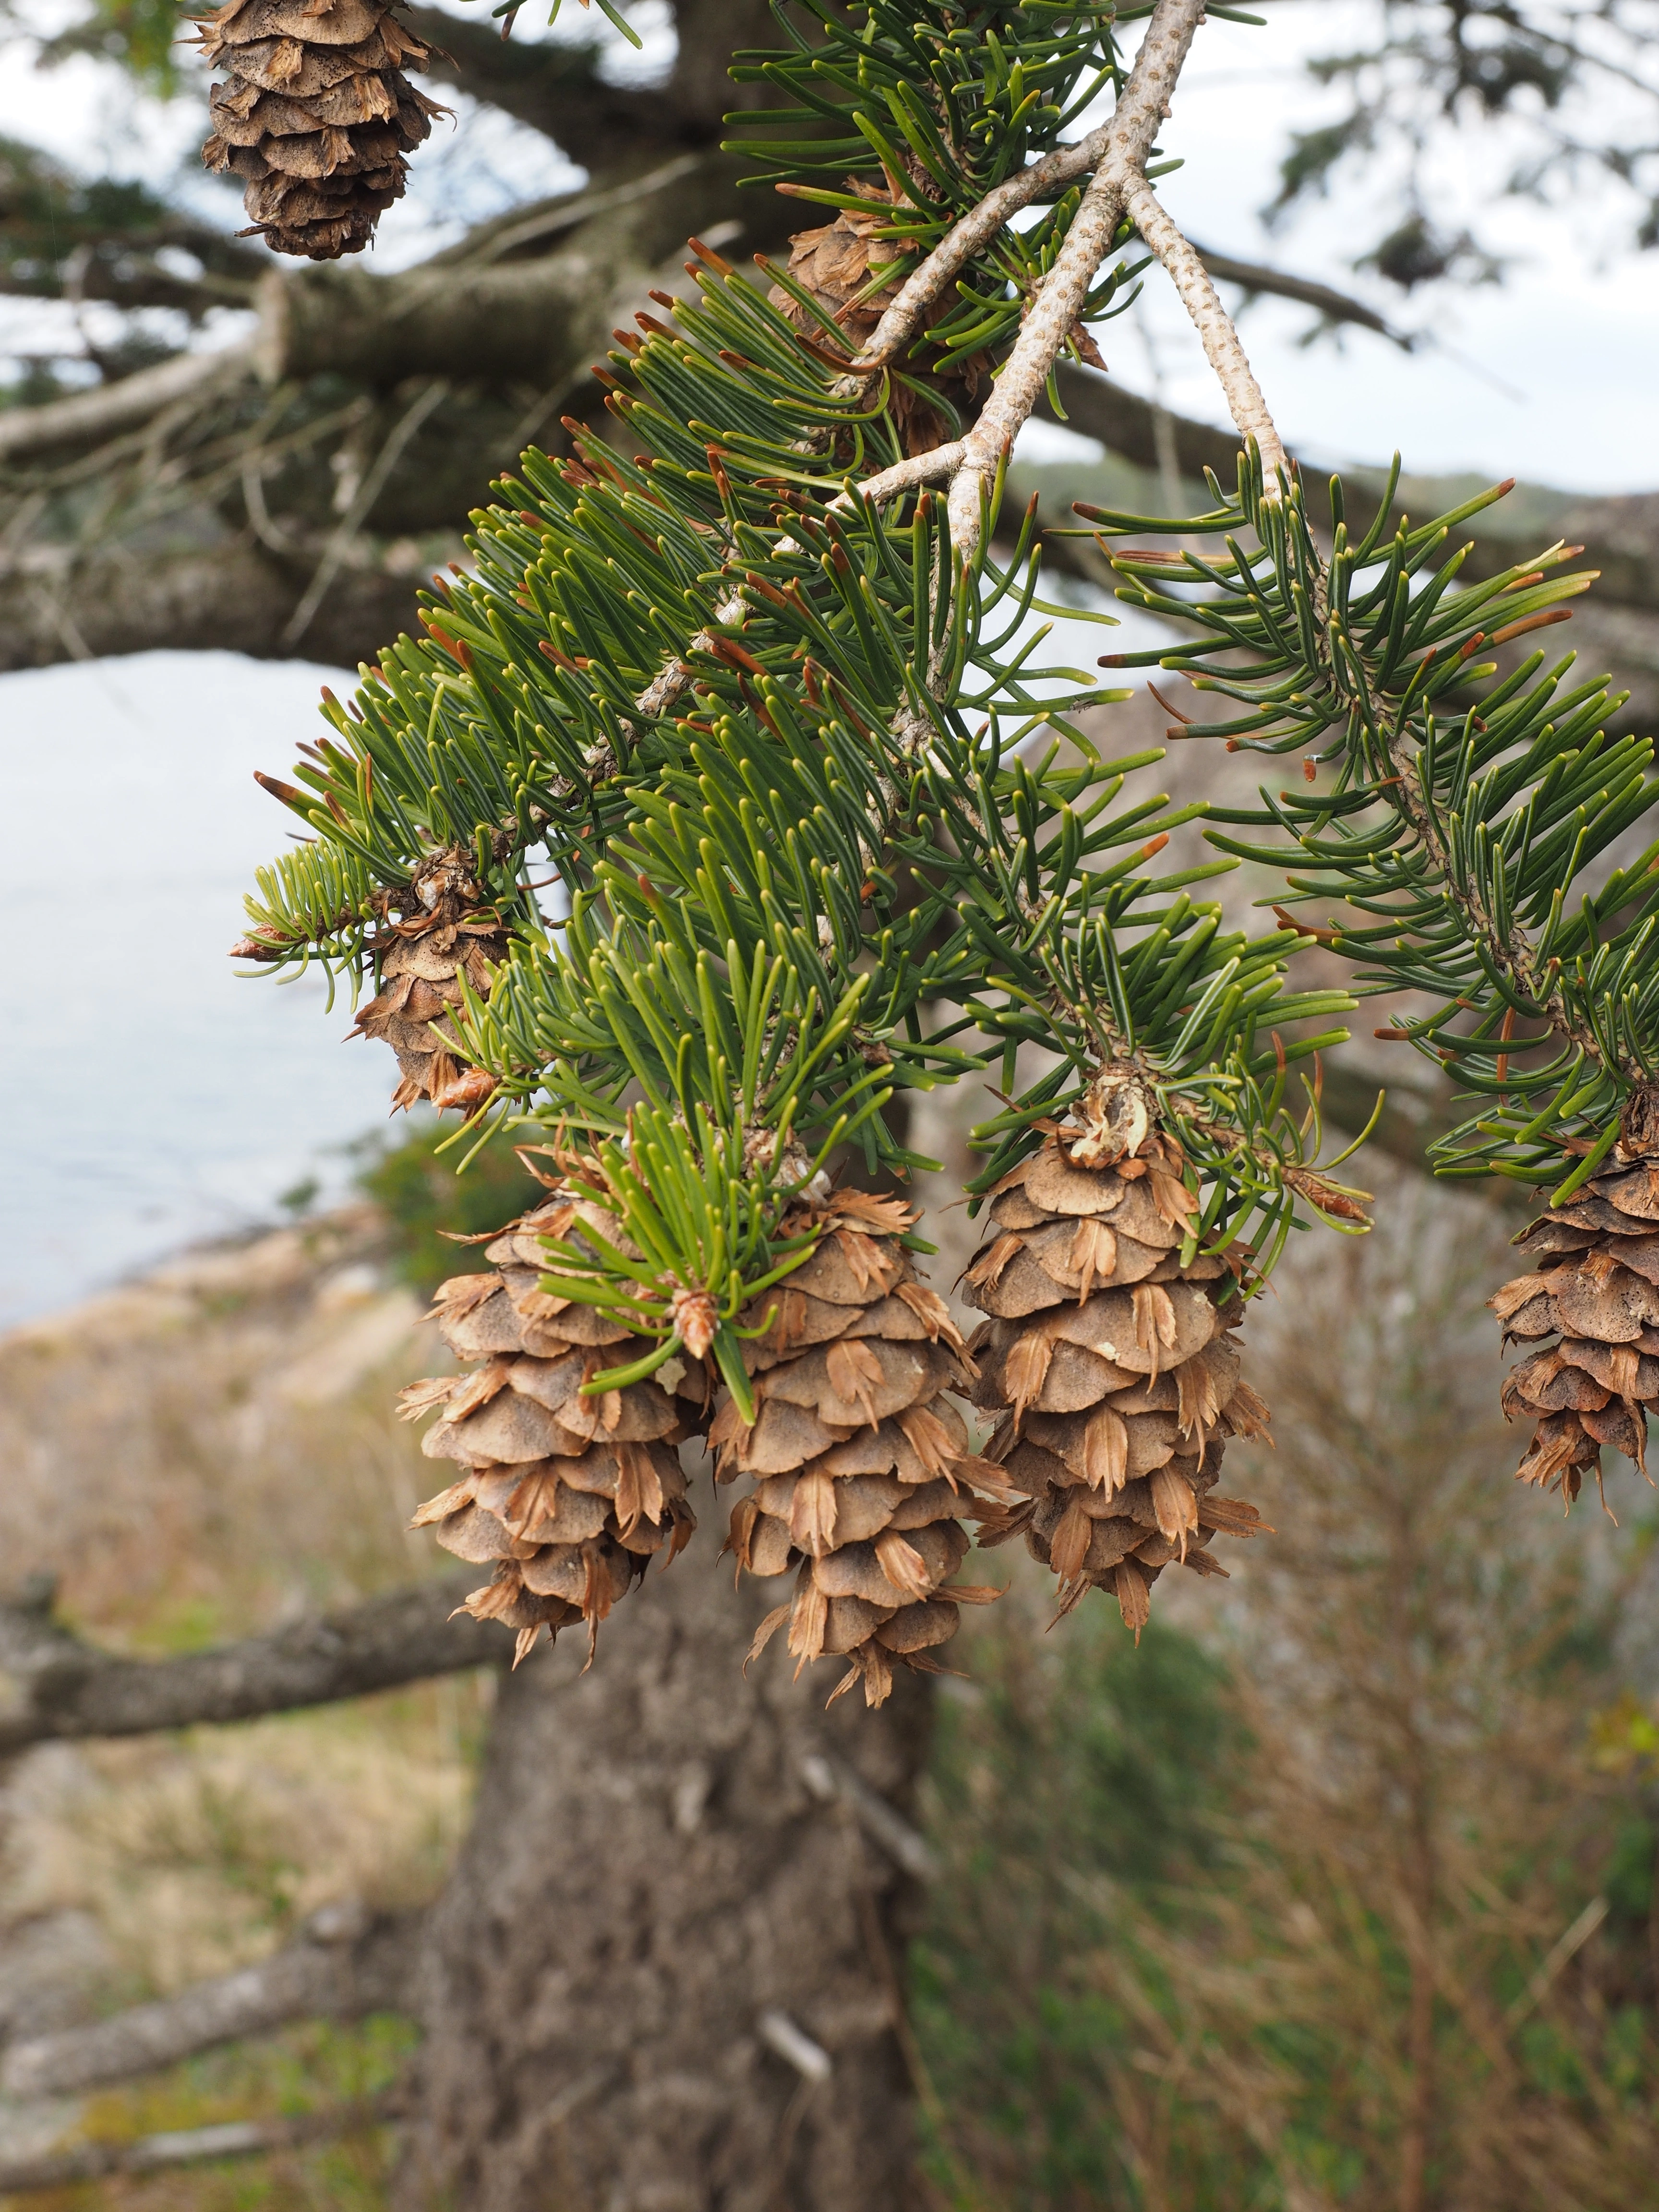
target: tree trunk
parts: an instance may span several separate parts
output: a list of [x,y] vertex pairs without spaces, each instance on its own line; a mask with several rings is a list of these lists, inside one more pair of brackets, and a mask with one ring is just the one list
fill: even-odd
[[[744,1655],[767,1597],[732,1589],[729,1564],[717,1559],[716,1505],[689,1554],[645,1583],[605,1627],[592,1670],[574,1639],[539,1653],[503,1684],[486,1760],[476,1824],[433,1922],[422,1971],[423,2046],[396,2204],[409,2212],[891,2212],[913,2203],[911,2123],[898,1984],[915,1885],[860,1832],[856,1797],[906,1811],[926,1744],[928,1686],[907,1676],[888,1707],[872,1714],[851,1697],[823,1711],[835,1672],[822,1665],[794,1683],[781,1637],[744,1674]],[[826,1758],[852,1770],[845,1790],[825,1802]]]

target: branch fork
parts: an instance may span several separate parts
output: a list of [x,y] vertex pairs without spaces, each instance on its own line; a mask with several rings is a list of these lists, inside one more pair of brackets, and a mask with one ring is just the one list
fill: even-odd
[[921,485],[948,479],[951,544],[970,558],[981,540],[985,488],[1040,398],[1126,213],[1168,271],[1200,335],[1241,436],[1255,442],[1261,454],[1268,499],[1279,498],[1290,462],[1237,332],[1199,256],[1158,200],[1145,169],[1204,10],[1204,0],[1159,0],[1113,116],[1076,147],[1061,149],[999,187],[964,217],[903,285],[842,386],[848,396],[860,393],[914,335],[928,307],[960,270],[1018,208],[1054,194],[1078,176],[1093,171],[1063,247],[1037,292],[988,405],[967,436],[898,464],[855,487],[866,500],[881,503]]

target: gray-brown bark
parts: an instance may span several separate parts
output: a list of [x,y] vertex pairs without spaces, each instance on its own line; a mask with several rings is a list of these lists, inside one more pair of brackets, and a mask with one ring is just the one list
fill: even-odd
[[[335,374],[372,387],[386,387],[419,375],[551,388],[610,350],[611,327],[643,299],[665,260],[683,258],[688,228],[753,215],[739,203],[732,166],[718,156],[672,149],[572,200],[518,210],[434,262],[386,277],[347,263],[269,276],[261,291],[260,366],[270,381]],[[555,249],[519,258],[544,236]]]
[[599,70],[597,46],[561,40],[501,40],[499,25],[485,14],[470,20],[435,8],[415,5],[403,10],[414,33],[434,50],[428,77],[471,94],[556,141],[570,159],[590,169],[608,167],[621,147],[665,141],[674,134],[674,107],[660,88],[607,83]]
[[377,2011],[406,2009],[412,1990],[422,1922],[419,1913],[374,1913],[348,1903],[312,1915],[299,1940],[257,1965],[200,1983],[165,1999],[131,2008],[94,2023],[12,2043],[0,2062],[0,2094],[19,2100],[67,2096],[155,2071],[208,2050],[305,2019],[355,2020]]
[[195,651],[231,649],[258,658],[282,658],[300,652],[311,659],[352,668],[416,623],[417,578],[372,567],[343,568],[336,576],[297,646],[285,637],[286,628],[309,584],[316,562],[273,556],[247,532],[208,546],[106,549],[77,562],[66,556],[37,563],[9,580],[0,623],[0,668],[26,668],[164,647]]
[[[411,2008],[423,2028],[398,2202],[477,2212],[538,2212],[552,2176],[556,2202],[702,2212],[898,2212],[911,2203],[910,2106],[898,1971],[927,1850],[909,1815],[927,1727],[927,1684],[910,1676],[879,1713],[849,1699],[824,1712],[832,1666],[794,1681],[781,1642],[743,1674],[756,1619],[777,1592],[733,1591],[717,1547],[721,1507],[705,1498],[705,1530],[669,1574],[653,1573],[605,1626],[592,1670],[572,1639],[506,1678],[495,1711],[476,1826],[441,1899],[424,1919],[336,1914],[265,1964],[100,2023],[13,2045],[0,2084],[11,2095],[59,2094],[123,2077],[297,2017]],[[453,1577],[285,1632],[182,1660],[131,1663],[93,1652],[51,1623],[44,1589],[0,1611],[0,1656],[22,1703],[6,1720],[5,1748],[56,1735],[131,1733],[317,1702],[507,1655],[500,1631],[441,1617],[465,1578]]]
[[660,88],[607,82],[598,66],[598,46],[501,38],[497,26],[486,16],[474,21],[419,4],[404,10],[414,31],[435,49],[429,75],[490,104],[555,140],[571,159],[592,169],[603,169],[642,144],[667,152],[678,144],[711,148],[719,141],[723,114],[739,106],[764,104],[762,88],[735,88],[726,73],[734,47],[775,44],[777,27],[766,0],[677,0],[673,9],[680,50],[672,77]]
[[434,1675],[501,1662],[505,1655],[500,1634],[465,1616],[447,1618],[477,1576],[453,1573],[264,1635],[191,1655],[155,1662],[120,1658],[88,1645],[51,1620],[49,1586],[0,1607],[0,1668],[10,1679],[12,1698],[0,1717],[0,1754],[42,1741],[127,1735],[205,1723],[222,1723],[359,1696]]
[[781,1639],[744,1674],[741,1662],[757,1615],[775,1596],[734,1591],[708,1525],[686,1556],[647,1582],[604,1627],[597,1664],[582,1674],[580,1648],[539,1655],[502,1684],[474,1828],[431,1923],[419,2010],[424,2029],[397,2203],[406,2212],[454,2203],[473,2212],[591,2205],[634,2212],[895,2212],[911,2203],[909,2101],[895,2009],[910,1887],[887,1850],[872,1846],[846,1794],[825,1797],[812,1764],[829,1750],[902,1819],[924,1748],[926,1684],[908,1677],[890,1706],[871,1714],[850,1698],[822,1711],[835,1671],[826,1664],[794,1683]]

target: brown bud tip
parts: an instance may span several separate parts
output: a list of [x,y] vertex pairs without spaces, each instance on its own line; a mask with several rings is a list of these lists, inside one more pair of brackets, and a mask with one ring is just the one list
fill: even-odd
[[296,787],[255,769],[254,780],[270,794],[285,805],[297,811],[304,811],[307,802],[304,793]]
[[467,1066],[441,1090],[433,1094],[432,1104],[440,1111],[455,1109],[471,1115],[490,1097],[497,1087],[497,1079],[481,1068]]
[[699,239],[694,236],[688,240],[689,248],[704,264],[721,276],[733,274],[733,264],[707,246]]
[[1316,781],[1317,769],[1315,759],[1311,757],[1304,757],[1302,765],[1304,781],[1310,784]]
[[285,949],[278,940],[254,936],[243,936],[228,949],[228,957],[234,959],[271,962],[281,958]]
[[674,1325],[690,1354],[697,1360],[706,1358],[713,1344],[719,1318],[713,1297],[705,1291],[683,1288],[674,1293],[670,1310]]

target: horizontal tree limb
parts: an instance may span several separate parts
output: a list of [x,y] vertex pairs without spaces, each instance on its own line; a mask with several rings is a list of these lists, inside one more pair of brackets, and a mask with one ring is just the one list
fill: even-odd
[[[677,270],[688,236],[726,220],[750,228],[758,210],[738,194],[732,168],[715,155],[653,149],[651,160],[630,176],[613,177],[568,207],[553,206],[546,234],[560,229],[552,250],[520,259],[499,253],[499,241],[483,237],[422,265],[387,276],[341,264],[270,274],[262,287],[258,359],[268,380],[337,374],[379,389],[418,376],[443,376],[462,382],[549,386],[580,372],[611,349],[611,328],[637,305],[665,264]],[[522,209],[488,227],[523,232],[538,210]]]
[[[1491,576],[1559,538],[1583,545],[1582,564],[1599,572],[1594,603],[1659,612],[1659,493],[1576,496],[1522,483],[1508,500],[1473,517],[1460,527],[1474,544],[1462,574],[1473,580]],[[1065,424],[1143,469],[1160,466],[1158,407],[1097,372],[1066,364],[1057,373]],[[1235,478],[1238,441],[1233,431],[1165,412],[1179,472],[1184,478],[1200,478],[1207,466],[1230,488]],[[1396,514],[1408,507],[1413,522],[1460,504],[1468,496],[1472,479],[1463,476],[1406,478],[1395,504]],[[1365,529],[1376,512],[1376,495],[1368,495],[1362,477],[1376,479],[1378,471],[1349,471],[1344,480],[1351,528]],[[1310,500],[1322,499],[1322,482],[1311,469],[1307,472]]]
[[267,2154],[343,2138],[371,2130],[398,2116],[396,2100],[391,2096],[359,2104],[265,2121],[239,2122],[155,2134],[125,2142],[94,2142],[32,2159],[0,2163],[0,2197],[48,2191],[125,2174],[139,2175],[226,2159]]
[[0,1606],[0,1669],[12,1678],[13,1703],[0,1717],[0,1755],[45,1741],[122,1736],[205,1723],[221,1723],[350,1698],[441,1674],[501,1663],[511,1649],[495,1628],[465,1616],[448,1618],[477,1575],[449,1573],[285,1628],[195,1654],[161,1661],[129,1660],[94,1649],[52,1620],[50,1579]]
[[1216,252],[1194,243],[1194,249],[1206,269],[1217,279],[1238,284],[1248,293],[1281,297],[1314,307],[1325,321],[1334,324],[1352,324],[1374,331],[1407,351],[1411,349],[1414,342],[1411,335],[1396,331],[1382,315],[1365,303],[1322,283]]
[[373,1913],[350,1902],[313,1915],[300,1939],[258,1965],[203,1981],[167,1998],[137,2006],[96,2022],[13,2043],[0,2059],[0,2094],[21,2100],[76,2095],[98,2087],[136,2079],[217,2046],[269,2033],[299,2019],[357,2020],[374,2012],[404,2008],[410,2002],[422,1913]]
[[[0,672],[164,648],[239,651],[259,659],[289,657],[283,633],[307,586],[315,562],[279,556],[247,537],[223,538],[216,517],[200,517],[209,543],[131,550],[117,544],[73,559],[68,549],[36,549],[7,576],[0,601]],[[368,659],[416,621],[416,578],[374,568],[350,568],[337,573],[300,644],[304,657],[348,668]]]
[[203,399],[215,387],[248,374],[252,349],[245,343],[208,353],[182,354],[87,392],[41,405],[0,410],[0,461],[11,460],[25,453],[64,445],[88,445],[145,421],[182,399]]
[[[733,84],[726,71],[734,48],[765,46],[776,40],[769,0],[672,0],[678,51],[672,71],[665,83],[647,87],[608,81],[599,65],[605,50],[599,40],[526,42],[503,36],[490,20],[470,21],[423,4],[407,9],[412,28],[434,48],[430,75],[501,110],[550,138],[574,161],[597,173],[636,158],[642,145],[662,152],[678,146],[718,152],[726,116],[735,107],[766,105],[767,87]],[[741,160],[730,161],[733,176],[742,173]]]

